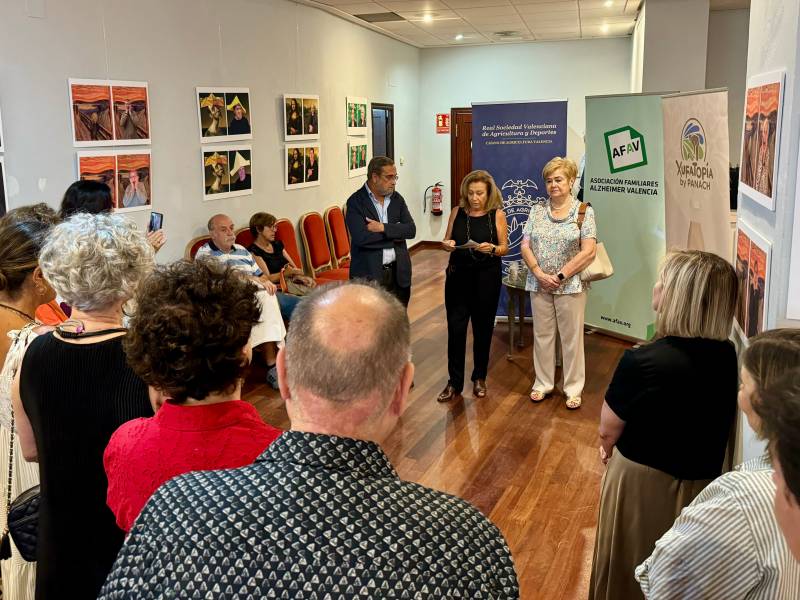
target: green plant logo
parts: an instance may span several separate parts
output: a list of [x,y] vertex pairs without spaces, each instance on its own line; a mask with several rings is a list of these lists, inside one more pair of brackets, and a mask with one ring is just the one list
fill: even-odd
[[647,157],[644,136],[630,126],[626,126],[604,133],[610,172],[615,173],[647,165]]
[[706,136],[702,125],[696,118],[690,118],[685,124],[683,128],[681,140],[681,155],[684,160],[691,162],[705,161],[707,153],[706,144]]

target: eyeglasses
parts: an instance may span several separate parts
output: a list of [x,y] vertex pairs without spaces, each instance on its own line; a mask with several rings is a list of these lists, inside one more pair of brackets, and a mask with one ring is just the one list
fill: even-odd
[[381,175],[382,178],[388,181],[395,181],[395,182],[399,180],[399,175]]

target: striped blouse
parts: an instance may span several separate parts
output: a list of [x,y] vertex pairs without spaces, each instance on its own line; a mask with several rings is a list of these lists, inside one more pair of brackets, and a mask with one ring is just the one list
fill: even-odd
[[736,470],[720,476],[702,491],[690,505],[683,510],[669,531],[656,543],[654,552],[644,563],[636,568],[635,576],[648,600],[675,599],[733,600],[738,599],[800,599],[800,564],[794,560],[778,527],[773,511],[775,487],[772,481],[772,470],[767,457],[763,456],[740,465]]

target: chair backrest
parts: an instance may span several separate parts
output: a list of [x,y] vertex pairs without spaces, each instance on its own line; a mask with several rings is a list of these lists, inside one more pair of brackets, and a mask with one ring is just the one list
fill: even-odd
[[199,236],[191,240],[187,245],[185,249],[184,258],[188,260],[193,260],[198,250],[205,244],[211,240],[210,236],[206,234],[206,235]]
[[332,253],[335,268],[344,268],[350,265],[350,241],[342,210],[337,205],[327,208],[324,214],[325,225],[329,243]]
[[246,248],[250,246],[253,242],[253,237],[250,231],[249,227],[244,227],[236,231],[235,243],[240,245]]
[[300,221],[301,238],[303,242],[305,252],[309,265],[310,270],[315,274],[333,268],[333,262],[328,244],[324,222],[322,216],[318,213],[312,211],[301,216]]
[[276,240],[280,241],[297,267],[305,270],[298,247],[297,240],[294,228],[291,222],[287,219],[278,219],[275,225]]

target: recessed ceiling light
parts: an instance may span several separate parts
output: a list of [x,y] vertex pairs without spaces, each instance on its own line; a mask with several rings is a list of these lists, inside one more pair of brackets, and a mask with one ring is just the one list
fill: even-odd
[[607,0],[604,2],[604,6],[607,8],[609,8],[613,6],[613,0]]
[[432,14],[428,13],[427,13],[423,15],[423,21],[426,23],[430,23],[433,21],[433,17]]
[[463,34],[457,34],[454,39],[457,41],[460,41],[464,39],[464,38]]
[[601,32],[604,33],[604,34],[609,32],[609,25],[606,23],[604,23],[601,27]]

